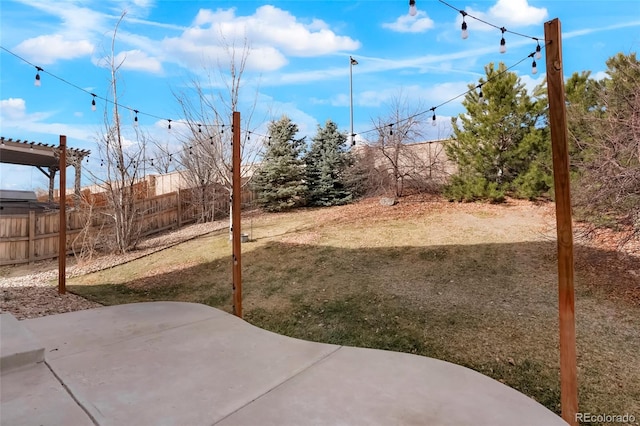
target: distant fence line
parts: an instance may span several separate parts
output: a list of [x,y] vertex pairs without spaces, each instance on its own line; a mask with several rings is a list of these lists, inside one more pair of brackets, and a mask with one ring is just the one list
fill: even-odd
[[[42,260],[57,258],[59,249],[59,211],[40,212],[30,211],[22,214],[0,215],[0,266],[35,262]],[[191,201],[198,196],[197,190],[188,189],[143,199],[136,201],[136,210],[140,212],[139,223],[141,236],[148,236],[198,221],[201,216],[201,206]],[[67,254],[80,253],[87,241],[98,241],[98,238],[82,238],[86,236],[95,237],[106,232],[112,227],[106,206],[71,208],[67,213]],[[229,204],[229,193],[225,190],[217,191],[213,202],[216,216],[223,217],[228,214]],[[253,200],[253,192],[244,191],[242,205],[251,205]]]

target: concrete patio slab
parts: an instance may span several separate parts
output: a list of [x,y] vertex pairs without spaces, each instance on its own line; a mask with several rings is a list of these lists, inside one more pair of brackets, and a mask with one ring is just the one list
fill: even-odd
[[[500,383],[466,368],[421,356],[308,342],[279,335],[257,328],[227,313],[202,305],[174,302],[152,302],[109,307],[20,321],[45,348],[45,362],[2,375],[2,394],[0,423],[14,424],[14,419],[28,419],[19,424],[77,425],[88,418],[98,425],[252,425],[360,424],[499,425],[527,424],[566,425],[560,418],[535,401]],[[78,409],[78,423],[66,421],[61,411],[70,403]],[[37,413],[51,412],[50,421],[43,423]],[[30,380],[21,379],[18,374],[34,375]],[[55,403],[61,397],[65,403]]]
[[217,424],[222,426],[255,424],[254,420],[259,417],[261,425],[504,425],[532,426],[566,424],[555,415],[530,398],[498,382],[472,370],[439,360],[406,354],[378,350],[343,347],[331,355],[246,407]]
[[68,393],[44,363],[39,363],[28,367],[15,370],[1,376],[0,395],[1,406],[0,413],[0,424],[15,426],[63,425],[74,426],[93,426],[94,424],[91,419]]

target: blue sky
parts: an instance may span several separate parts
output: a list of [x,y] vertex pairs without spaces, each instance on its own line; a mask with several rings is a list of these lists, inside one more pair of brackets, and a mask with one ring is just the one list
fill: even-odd
[[[33,64],[28,64],[5,51],[0,52],[0,135],[9,138],[57,144],[60,133],[68,136],[68,146],[96,151],[94,142],[103,124],[104,102],[100,99],[109,95],[109,71],[102,64],[110,49],[112,32],[122,12],[127,11],[115,45],[116,56],[123,60],[120,80],[121,96],[118,103],[140,111],[140,127],[158,142],[178,146],[175,136],[165,130],[168,121],[144,115],[171,118],[176,124],[183,118],[174,94],[187,89],[191,80],[204,78],[207,70],[215,72],[226,57],[220,54],[220,36],[239,45],[246,38],[250,48],[241,96],[240,113],[256,102],[252,128],[256,134],[266,133],[265,123],[286,113],[300,128],[299,136],[313,136],[318,126],[330,118],[346,133],[350,126],[349,77],[349,55],[359,62],[353,69],[354,132],[361,138],[373,127],[372,120],[388,115],[391,100],[401,95],[414,107],[432,108],[465,92],[468,84],[476,84],[488,62],[501,62],[509,66],[528,58],[513,69],[530,88],[541,82],[545,76],[544,58],[538,61],[538,74],[532,75],[529,54],[535,50],[536,41],[506,32],[507,53],[499,54],[500,31],[468,17],[469,38],[460,38],[461,14],[438,1],[417,0],[418,15],[408,16],[408,0],[376,1],[184,1],[142,0],[120,1],[90,0],[60,1],[0,0],[0,45]],[[637,52],[640,41],[640,1],[505,0],[475,1],[451,0],[446,3],[500,27],[544,40],[544,22],[557,17],[562,21],[565,75],[589,69],[595,76],[604,76],[605,60],[619,52]],[[36,168],[1,164],[0,169],[0,188],[29,190],[47,187],[47,180]],[[449,118],[462,112],[459,98],[436,109],[439,126],[431,128],[428,140],[446,136]],[[42,87],[33,86],[36,70],[34,65],[98,96],[98,111],[91,111],[91,96],[42,72]],[[101,159],[94,154],[84,167],[97,168]]]

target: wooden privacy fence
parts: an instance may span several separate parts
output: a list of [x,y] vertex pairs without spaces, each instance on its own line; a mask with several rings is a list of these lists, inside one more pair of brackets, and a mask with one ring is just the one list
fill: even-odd
[[[31,211],[23,214],[0,215],[0,265],[12,265],[54,258],[58,257],[59,245],[59,210],[46,212]],[[136,210],[140,212],[138,224],[142,236],[148,236],[198,221],[201,216],[201,206],[193,200],[198,198],[197,189],[188,189],[148,198],[136,202]],[[98,235],[105,235],[112,226],[108,210],[104,207],[86,207],[67,212],[67,254],[80,253],[87,241],[96,242],[100,241]],[[229,195],[227,191],[219,191],[213,200],[216,217],[228,216],[229,204]],[[247,191],[243,195],[243,205],[252,203],[253,194]]]

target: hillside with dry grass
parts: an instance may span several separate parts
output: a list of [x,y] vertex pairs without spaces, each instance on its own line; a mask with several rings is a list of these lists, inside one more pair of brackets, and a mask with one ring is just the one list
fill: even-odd
[[[287,213],[245,215],[241,230],[250,235],[250,242],[243,244],[243,293],[244,319],[260,327],[301,339],[406,352],[433,357],[468,366],[515,388],[559,412],[559,367],[555,221],[553,204],[510,200],[502,205],[449,203],[439,198],[415,196],[402,198],[396,206],[385,207],[373,198],[351,205],[319,209],[305,209]],[[640,420],[640,286],[640,259],[632,244],[620,251],[613,234],[604,234],[594,241],[576,237],[576,309],[580,411],[595,413],[633,413]],[[103,271],[81,275],[69,280],[70,290],[92,301],[107,305],[142,301],[173,300],[203,303],[231,312],[231,247],[226,229],[201,236]]]

